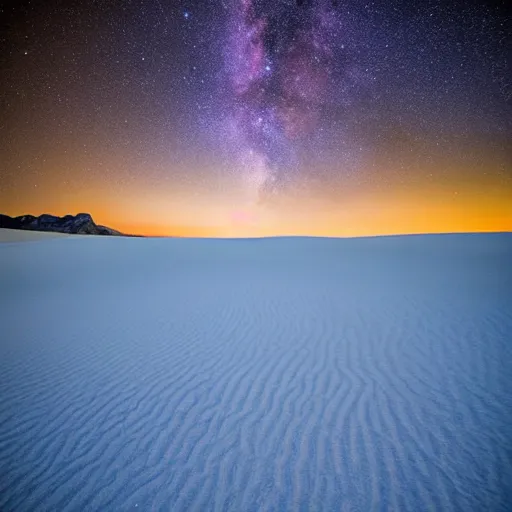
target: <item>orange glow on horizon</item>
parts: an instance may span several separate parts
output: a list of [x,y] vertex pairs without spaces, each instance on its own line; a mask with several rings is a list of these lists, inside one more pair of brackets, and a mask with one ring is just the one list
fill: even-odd
[[102,190],[95,195],[90,189],[72,196],[57,193],[58,185],[32,195],[20,197],[13,195],[3,200],[2,213],[14,216],[29,213],[35,215],[50,213],[61,216],[70,213],[89,212],[97,224],[105,225],[124,233],[151,236],[204,237],[256,237],[290,235],[346,237],[404,234],[464,232],[489,232],[512,231],[512,190],[495,183],[478,185],[469,183],[464,188],[442,185],[389,186],[384,189],[366,187],[336,195],[327,188],[317,191],[304,190],[301,194],[285,198],[273,205],[244,204],[235,192],[224,195],[203,195],[161,191],[143,192],[143,187],[121,192]]

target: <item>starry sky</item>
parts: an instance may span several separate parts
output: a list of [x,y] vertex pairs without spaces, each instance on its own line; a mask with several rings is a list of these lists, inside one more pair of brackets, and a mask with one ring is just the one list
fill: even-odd
[[512,92],[510,64],[510,22],[503,2],[391,0],[155,0],[21,1],[0,8],[1,27],[0,176],[0,211],[9,215],[89,212],[97,222],[131,234],[234,237],[284,235],[355,236],[407,233],[482,231],[512,231]]

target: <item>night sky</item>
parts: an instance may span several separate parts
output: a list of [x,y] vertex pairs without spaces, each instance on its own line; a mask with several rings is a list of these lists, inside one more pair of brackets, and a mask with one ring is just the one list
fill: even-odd
[[89,212],[97,222],[125,232],[152,235],[209,236],[321,235],[340,236],[406,233],[512,230],[512,107],[510,22],[503,3],[396,0],[358,1],[305,0],[299,7],[296,0],[213,0],[67,1],[45,0],[16,2],[1,11],[0,212],[8,215]]

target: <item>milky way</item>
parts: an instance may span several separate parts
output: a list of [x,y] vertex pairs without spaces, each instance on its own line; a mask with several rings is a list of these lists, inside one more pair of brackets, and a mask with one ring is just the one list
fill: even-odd
[[328,234],[411,232],[454,229],[509,229],[512,170],[510,147],[512,129],[509,45],[509,17],[505,2],[473,2],[466,0],[339,0],[336,7],[331,0],[152,0],[95,2],[19,0],[3,10],[0,61],[0,206],[7,215],[90,212],[97,221],[125,232],[224,236],[287,233]]
[[232,0],[225,56],[227,71],[226,80],[229,93],[230,122],[232,137],[229,142],[237,148],[241,171],[258,190],[261,200],[283,189],[297,173],[300,167],[299,146],[316,133],[322,123],[323,110],[335,85],[344,90],[340,80],[347,79],[346,74],[335,74],[335,56],[342,47],[340,13],[329,0],[320,0],[298,7],[295,2],[283,1]]

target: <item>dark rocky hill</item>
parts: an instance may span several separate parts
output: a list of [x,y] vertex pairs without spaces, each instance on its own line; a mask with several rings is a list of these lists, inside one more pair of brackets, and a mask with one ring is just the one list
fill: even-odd
[[16,217],[11,217],[6,215],[0,214],[0,228],[4,228],[37,231],[47,231],[72,234],[112,235],[117,236],[124,234],[107,227],[95,224],[90,214],[84,213],[80,213],[75,216],[69,215],[62,217],[47,214],[43,214],[37,217],[30,215],[24,215]]

